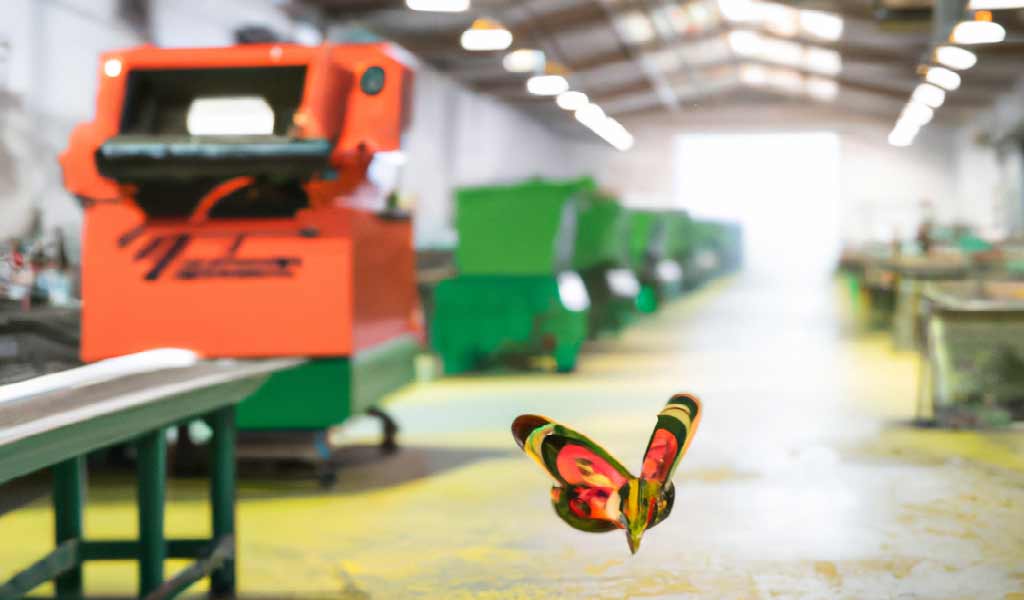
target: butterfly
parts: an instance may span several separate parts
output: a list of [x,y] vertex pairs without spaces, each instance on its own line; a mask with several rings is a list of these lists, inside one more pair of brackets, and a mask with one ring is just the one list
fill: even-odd
[[670,399],[659,415],[645,453],[640,477],[635,477],[602,447],[583,435],[546,417],[530,414],[518,416],[511,426],[513,437],[520,447],[557,481],[551,490],[551,500],[558,516],[574,529],[590,532],[603,532],[624,529],[631,553],[636,554],[644,533],[664,520],[671,512],[675,497],[672,475],[690,445],[701,419],[701,403],[695,396],[678,393]]

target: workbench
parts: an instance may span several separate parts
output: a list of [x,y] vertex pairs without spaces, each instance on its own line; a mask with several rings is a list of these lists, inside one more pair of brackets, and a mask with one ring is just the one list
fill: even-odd
[[936,420],[945,425],[964,426],[1005,424],[1011,419],[1020,419],[1024,401],[1024,282],[974,281],[929,283],[923,293],[922,330],[924,335],[921,385],[919,389],[917,416],[921,420]]
[[[172,597],[203,577],[210,576],[213,595],[230,596],[234,594],[235,405],[259,388],[271,374],[304,363],[304,359],[222,360],[209,361],[187,360],[191,353],[181,350],[160,350],[110,360],[0,387],[0,484],[47,467],[53,470],[53,502],[57,548],[0,586],[0,599],[19,598],[46,581],[54,580],[58,599],[83,597],[83,562],[102,560],[138,560],[139,569],[139,598],[155,599]],[[164,533],[167,428],[196,419],[204,419],[212,429],[210,483],[212,536],[202,539],[166,539]],[[123,443],[133,444],[137,452],[138,540],[88,540],[82,531],[85,500],[86,455],[92,451]],[[173,558],[189,558],[196,562],[169,579],[164,578],[164,560]]]
[[894,273],[895,299],[892,327],[893,346],[898,350],[910,350],[918,348],[923,335],[919,329],[922,294],[927,282],[963,280],[969,276],[971,266],[967,256],[959,252],[947,252],[921,256],[905,256],[889,259],[882,262],[882,267]]

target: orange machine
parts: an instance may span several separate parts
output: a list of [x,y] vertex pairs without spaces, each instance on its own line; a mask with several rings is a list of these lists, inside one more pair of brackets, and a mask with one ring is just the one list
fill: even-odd
[[[84,202],[81,355],[86,362],[157,347],[187,347],[206,357],[309,356],[321,375],[333,365],[339,370],[329,378],[313,379],[347,385],[347,395],[320,383],[321,408],[306,411],[283,391],[264,396],[262,409],[245,402],[239,410],[239,423],[252,428],[298,428],[331,426],[355,410],[366,410],[380,395],[411,376],[411,353],[420,329],[410,222],[398,214],[368,210],[353,198],[383,200],[384,191],[375,187],[368,175],[371,163],[398,149],[408,117],[413,75],[384,44],[304,46],[271,44],[211,49],[163,49],[147,46],[103,55],[95,120],[77,127],[61,160],[66,187]],[[354,364],[373,369],[373,382],[360,382]],[[350,407],[328,406],[340,397],[349,397]],[[288,405],[267,409],[278,401]]]

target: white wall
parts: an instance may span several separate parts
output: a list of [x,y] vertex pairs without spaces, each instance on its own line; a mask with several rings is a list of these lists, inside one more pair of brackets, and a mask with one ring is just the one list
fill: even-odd
[[956,159],[957,191],[964,220],[976,226],[982,233],[994,238],[1024,234],[1024,159],[1021,154],[1024,137],[1024,76],[1011,91],[994,99],[991,108],[980,112],[960,129],[956,138]]
[[469,91],[451,79],[426,67],[420,67],[416,77],[413,120],[404,145],[408,159],[403,175],[402,192],[414,198],[416,210],[416,240],[419,247],[446,246],[455,242],[452,194],[457,187],[514,182],[533,177],[567,178],[594,173],[611,149],[595,139],[594,143],[568,139],[562,134],[548,130],[542,123],[519,111],[492,98]]
[[[61,227],[65,232],[77,232],[80,226],[80,210],[77,202],[62,189],[57,155],[64,147],[71,129],[76,123],[91,118],[94,109],[98,55],[104,49],[138,44],[142,40],[115,16],[115,0],[63,0],[59,2],[44,0],[4,0],[0,29],[0,36],[10,44],[5,80],[0,80],[0,94],[7,96],[0,111],[0,161],[7,159],[13,166],[13,177],[0,182],[0,239],[23,234],[29,223],[34,206],[40,210],[45,230]],[[69,239],[74,254],[77,247],[77,235]]]
[[871,241],[889,241],[896,235],[902,238],[913,237],[921,220],[928,217],[941,224],[948,224],[962,220],[956,189],[953,131],[934,127],[923,130],[913,146],[902,148],[892,147],[886,142],[887,131],[882,128],[863,132],[846,132],[841,135],[841,222],[844,241],[855,243]]

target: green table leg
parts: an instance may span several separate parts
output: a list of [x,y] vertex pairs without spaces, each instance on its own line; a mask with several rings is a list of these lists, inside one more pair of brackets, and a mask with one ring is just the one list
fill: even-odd
[[166,556],[166,544],[164,536],[164,514],[166,471],[166,440],[162,428],[139,437],[136,443],[138,457],[137,463],[139,521],[139,596],[144,596],[158,588],[163,581],[163,569]]
[[[213,530],[212,535],[215,544],[226,536],[234,536],[235,524],[235,504],[236,470],[235,458],[236,436],[234,406],[229,406],[213,413],[208,420],[213,432],[211,444],[212,459],[211,486],[211,498]],[[211,575],[211,593],[216,597],[233,597],[235,589],[235,562],[233,549],[230,557],[217,569]]]
[[[83,534],[82,517],[84,498],[84,458],[79,456],[55,465],[53,471],[54,480],[53,499],[55,518],[56,541],[57,545],[70,540],[81,539]],[[81,564],[55,578],[56,594],[59,599],[77,600],[83,597],[83,577]]]

